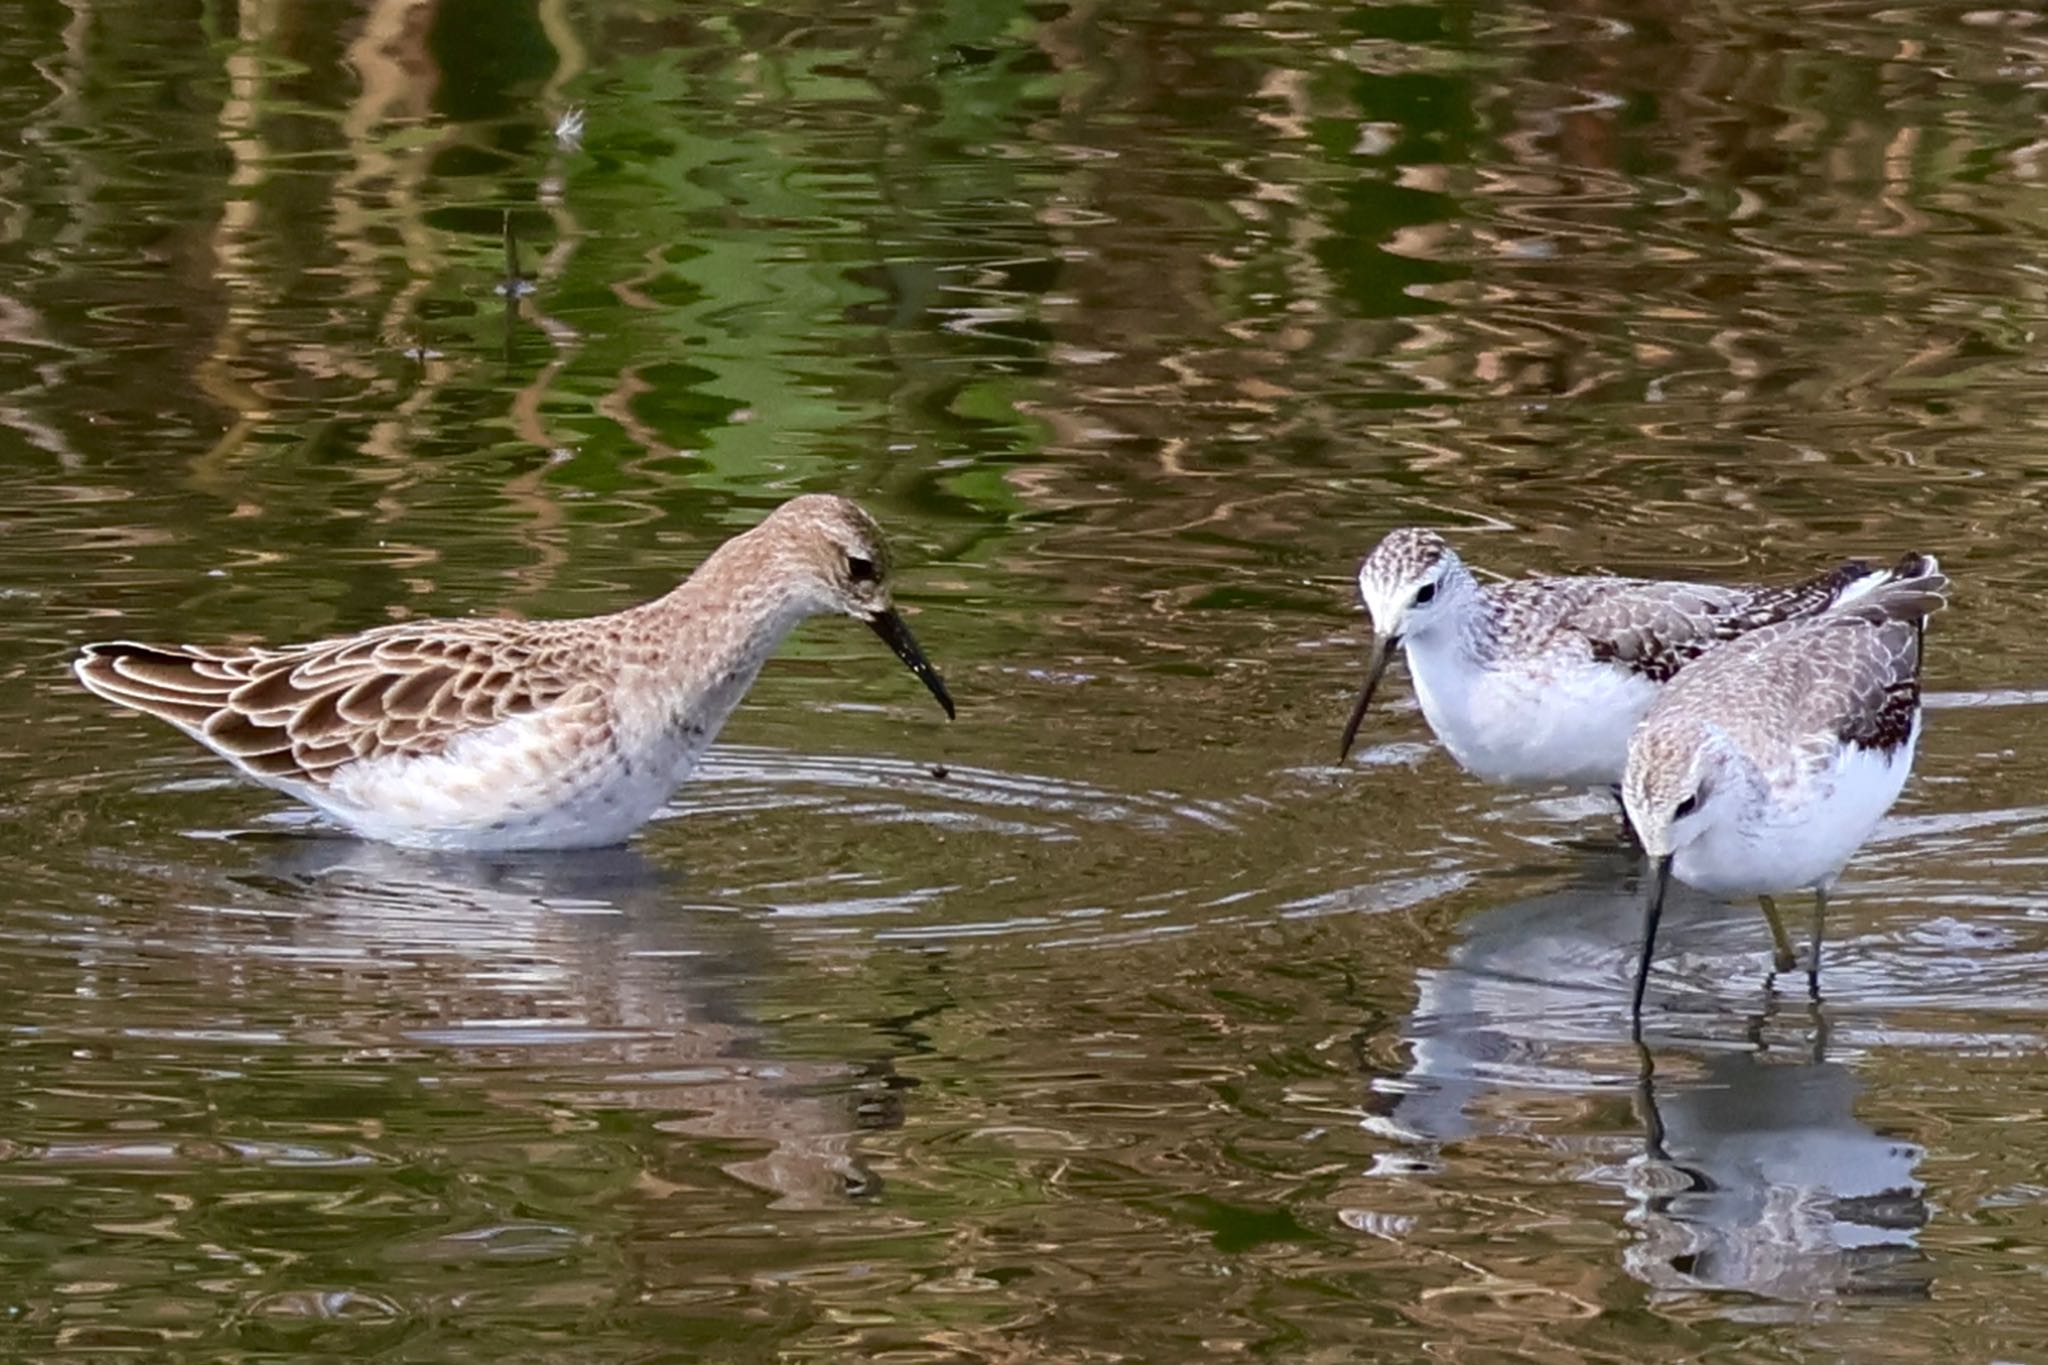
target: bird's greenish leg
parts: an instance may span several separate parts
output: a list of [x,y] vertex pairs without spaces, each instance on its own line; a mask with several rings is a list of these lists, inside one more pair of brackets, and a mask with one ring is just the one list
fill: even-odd
[[1817,889],[1812,914],[1808,974],[1810,993],[1818,1000],[1818,979],[1822,949],[1824,921],[1827,904],[1827,893],[1825,889]]
[[1788,972],[1795,967],[1796,961],[1787,933],[1773,898],[1767,895],[1759,897],[1760,905],[1770,929],[1774,945],[1774,964],[1777,971]]

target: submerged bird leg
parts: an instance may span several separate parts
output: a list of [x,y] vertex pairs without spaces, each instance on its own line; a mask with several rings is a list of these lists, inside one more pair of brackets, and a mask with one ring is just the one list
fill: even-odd
[[1641,847],[1641,841],[1630,818],[1622,793],[1620,784],[1610,784],[1609,789],[1617,803],[1620,825],[1620,833],[1624,842],[1633,847]]
[[1773,898],[1767,895],[1759,897],[1760,906],[1770,929],[1774,945],[1774,966],[1778,972],[1789,972],[1796,966],[1796,958],[1790,945],[1789,938]]
[[1818,981],[1827,897],[1826,889],[1817,889],[1812,913],[1810,951],[1808,970],[1809,993],[1816,1001],[1819,997]]
[[1655,1071],[1653,1054],[1641,1038],[1639,1022],[1634,1039],[1638,1055],[1637,1111],[1644,1130],[1646,1154],[1655,1160],[1669,1162],[1671,1158],[1666,1145],[1666,1128],[1655,1092]]

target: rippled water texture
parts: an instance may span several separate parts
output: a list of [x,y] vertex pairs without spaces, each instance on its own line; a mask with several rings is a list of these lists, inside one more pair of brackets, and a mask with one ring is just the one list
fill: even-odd
[[[693,0],[0,0],[0,1065],[0,1353],[17,1359],[386,1360],[1987,1360],[2039,1358],[2048,1254],[2048,762],[2036,749],[2048,640],[2032,620],[2048,589],[2048,20],[1960,3],[1723,4],[697,3]],[[1602,799],[1482,788],[1432,746],[1399,672],[1348,766],[1333,760],[1363,655],[1351,568],[1384,529],[1438,524],[1483,568],[1793,577],[1844,555],[1938,551],[1957,586],[1929,641],[1933,709],[1914,782],[1838,894],[1824,1004],[1773,986],[1755,909],[1675,901],[1641,1052],[1624,1019],[1639,888]],[[600,612],[661,593],[714,545],[800,489],[853,493],[895,533],[907,610],[962,704],[953,726],[864,630],[820,620],[774,661],[704,774],[627,851],[482,863],[415,857],[339,839],[169,731],[83,695],[64,663],[85,639],[303,639],[423,614]]]

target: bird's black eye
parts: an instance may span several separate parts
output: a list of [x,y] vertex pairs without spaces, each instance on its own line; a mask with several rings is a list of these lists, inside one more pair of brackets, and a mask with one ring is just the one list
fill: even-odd
[[872,559],[850,554],[847,560],[847,573],[850,580],[856,583],[876,581],[878,576],[877,566]]
[[1434,582],[1425,584],[1417,590],[1411,601],[1411,606],[1422,606],[1428,604],[1435,596],[1438,587]]
[[1683,799],[1673,810],[1672,817],[1674,821],[1685,818],[1694,812],[1698,806],[1698,798],[1696,794]]

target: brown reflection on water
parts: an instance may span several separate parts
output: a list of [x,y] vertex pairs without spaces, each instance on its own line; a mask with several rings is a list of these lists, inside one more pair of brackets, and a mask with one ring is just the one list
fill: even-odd
[[[44,1325],[75,1346],[113,1349],[114,1322],[128,1341],[244,1303],[263,1318],[281,1287],[383,1305],[373,1317],[421,1320],[443,1312],[627,1304],[651,1285],[632,1248],[686,1235],[691,1241],[876,1196],[879,1184],[858,1153],[859,1135],[901,1120],[881,1066],[776,1058],[731,997],[771,948],[739,922],[677,915],[678,883],[632,853],[487,866],[415,858],[335,840],[243,841],[238,871],[171,892],[186,922],[77,924],[32,915],[8,936],[16,953],[63,946],[78,975],[68,998],[43,994],[13,1017],[14,1055],[44,1098],[10,1136],[0,1175],[13,1192],[9,1260],[19,1265],[45,1212],[68,1206],[93,1219],[100,1241],[37,1272],[60,1282]],[[178,1283],[181,1258],[214,1262],[198,1283]]]

